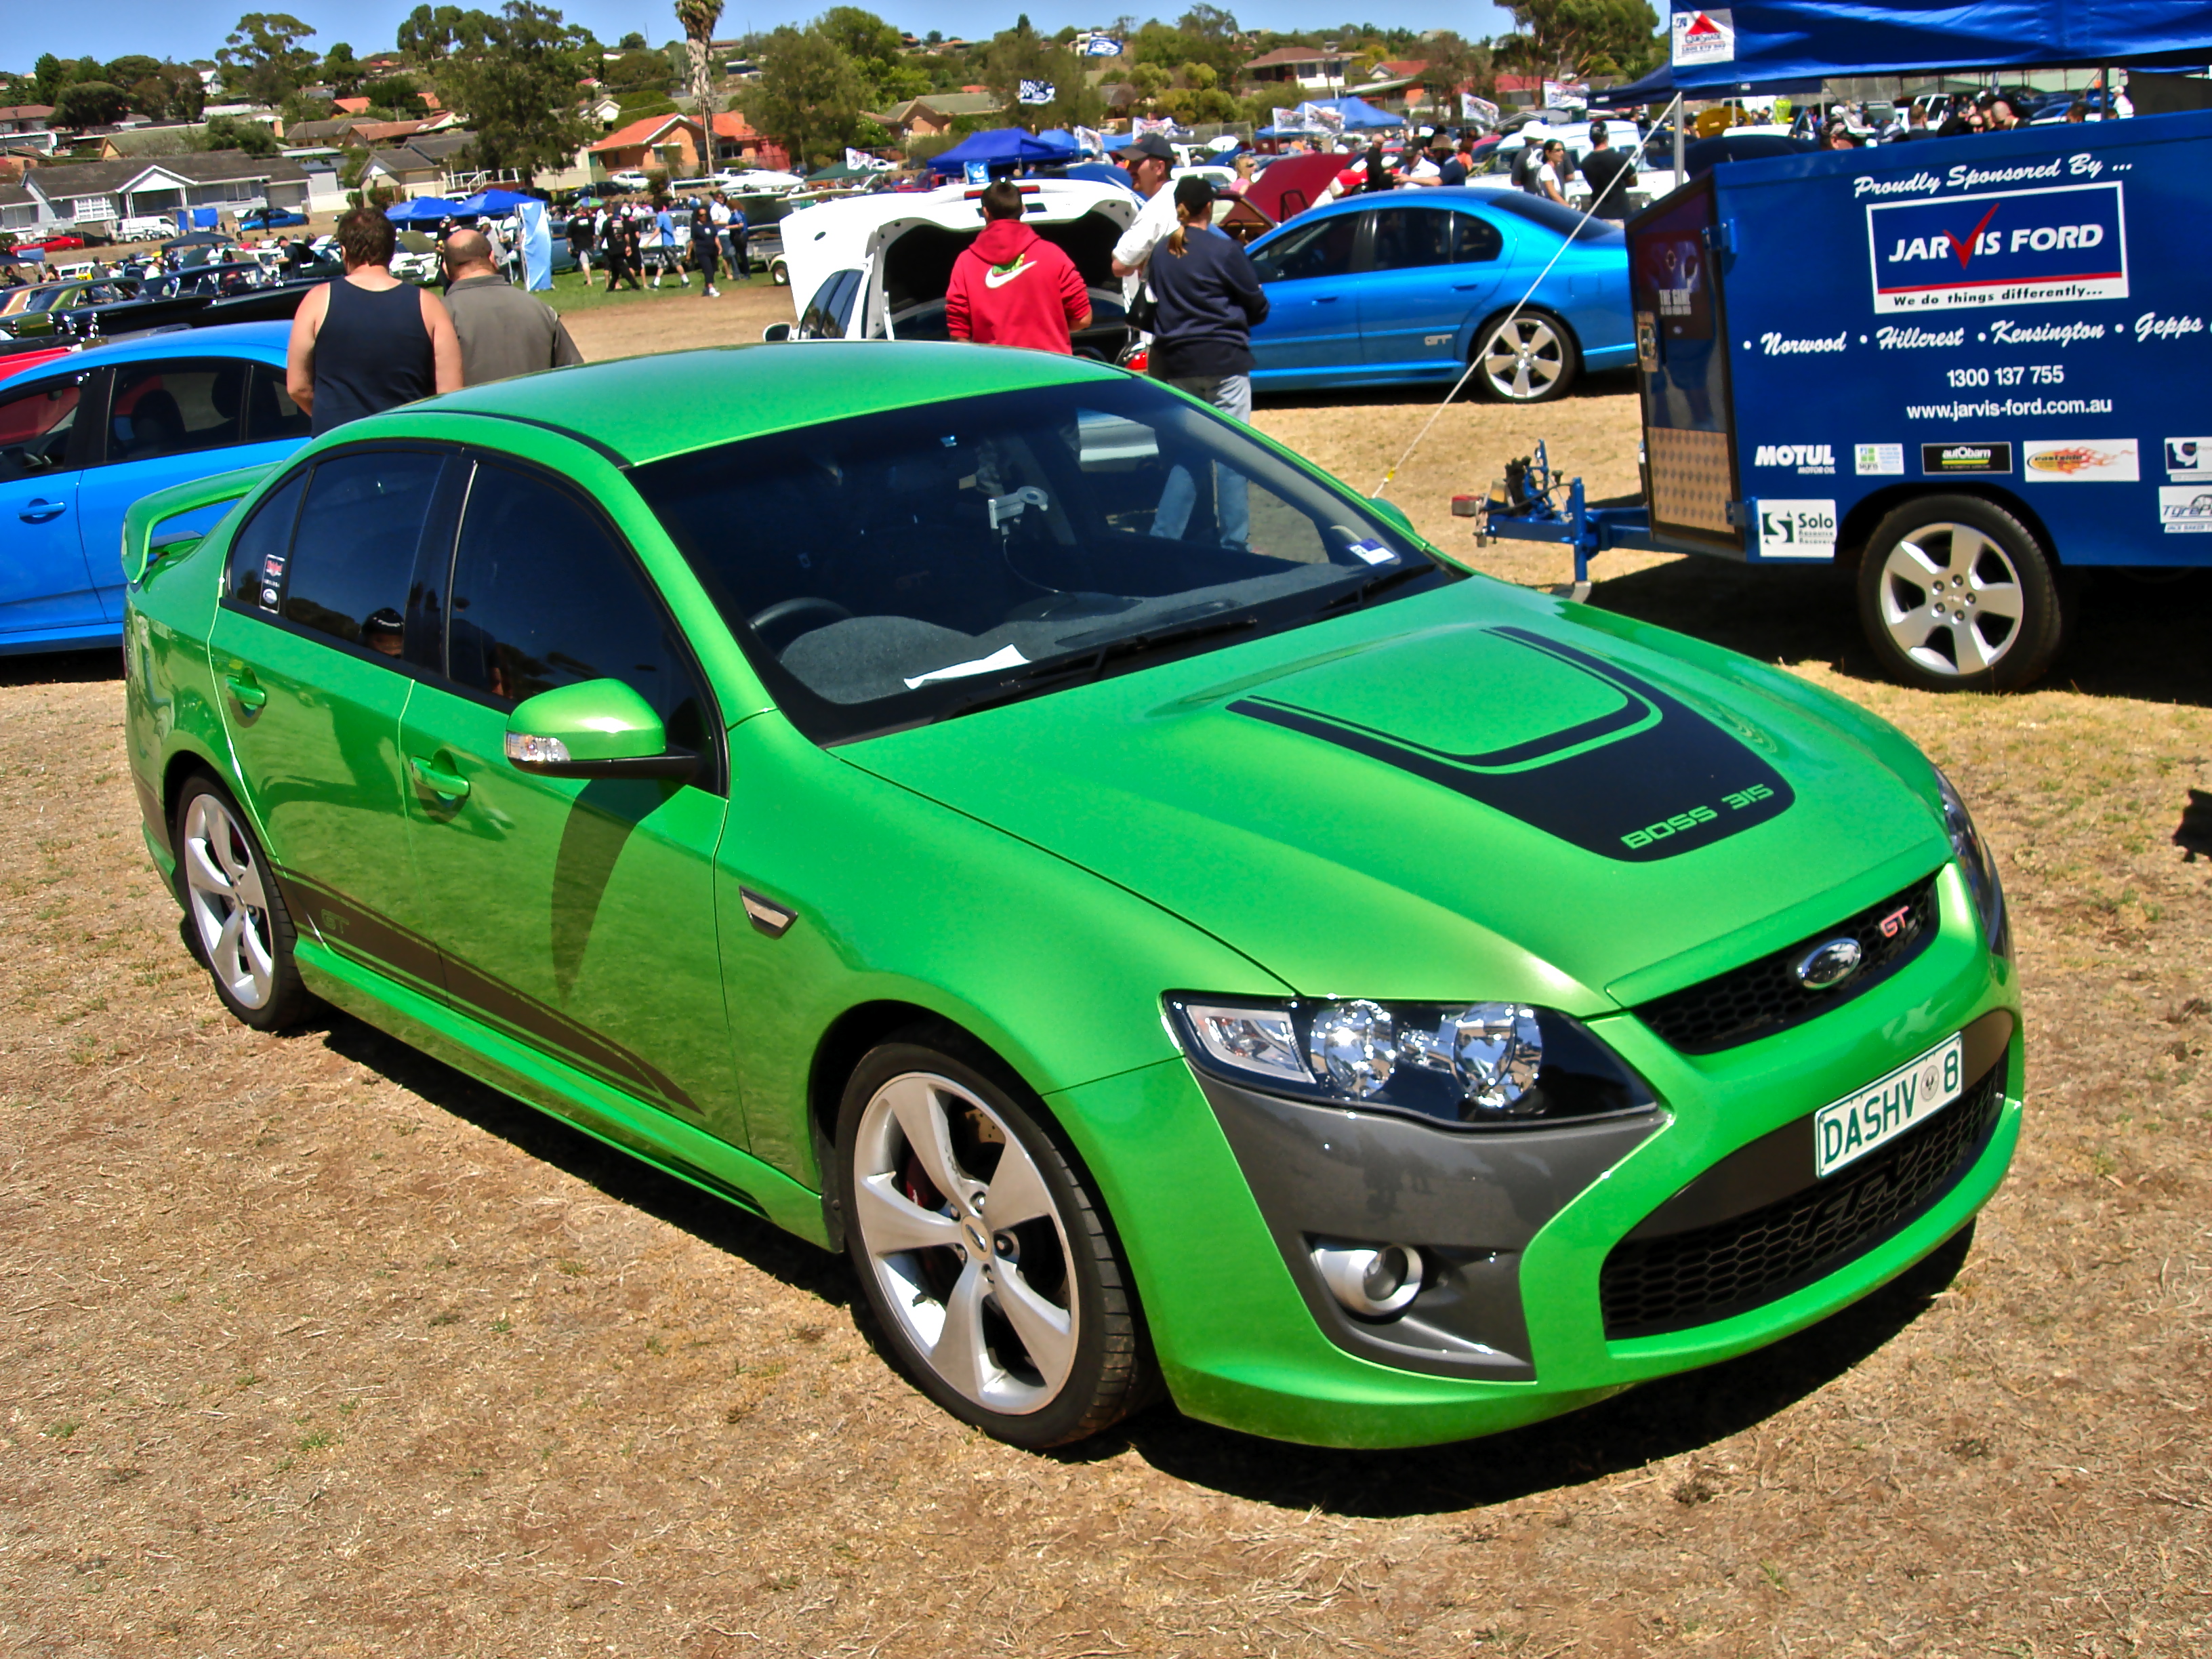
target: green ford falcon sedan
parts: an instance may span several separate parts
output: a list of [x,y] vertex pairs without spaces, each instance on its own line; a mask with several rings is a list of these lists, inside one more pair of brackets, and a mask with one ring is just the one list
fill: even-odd
[[[1401,514],[1159,384],[1068,358],[957,345],[860,343],[704,351],[580,368],[464,392],[344,427],[275,467],[181,487],[138,504],[126,528],[129,754],[149,848],[233,1015],[276,1030],[329,1003],[826,1249],[848,1251],[888,1353],[947,1412],[1022,1447],[1075,1440],[1165,1395],[1192,1416],[1289,1441],[1366,1448],[1439,1443],[1504,1430],[1775,1341],[1868,1294],[1964,1228],[2001,1181],[2018,1136],[2024,1078],[2017,980],[1995,865],[1948,781],[1893,728],[1787,674],[1650,626],[1480,577],[1423,542]],[[204,539],[157,540],[164,519],[227,499],[238,505]]]

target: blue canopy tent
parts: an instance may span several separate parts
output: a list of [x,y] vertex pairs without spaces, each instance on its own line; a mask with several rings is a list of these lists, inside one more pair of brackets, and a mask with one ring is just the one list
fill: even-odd
[[1108,184],[1117,184],[1135,194],[1135,188],[1127,172],[1109,163],[1096,161],[1085,161],[1065,168],[1065,176],[1069,179]]
[[[1592,93],[1588,100],[1591,111],[1626,109],[1648,105],[1666,105],[1680,89],[1672,64],[1662,64],[1636,81]],[[1810,78],[1776,82],[1762,80],[1756,87],[1749,84],[1701,88],[1692,95],[1704,99],[1723,97],[1730,94],[1752,92],[1798,97],[1817,97],[1822,90],[1822,79]]]
[[1409,118],[1382,110],[1353,94],[1335,99],[1310,100],[1316,109],[1335,109],[1343,115],[1345,131],[1379,130],[1409,125]]
[[1072,132],[1059,129],[1052,129],[1041,131],[1034,136],[1039,142],[1057,147],[1068,156],[1073,156],[1081,152],[1082,145]]
[[385,209],[386,216],[391,222],[400,225],[434,223],[449,217],[465,216],[471,210],[447,198],[428,197],[396,203]]
[[513,212],[526,202],[539,198],[509,191],[493,188],[477,192],[458,204],[458,211],[463,215],[483,215],[501,216]]
[[971,163],[981,163],[994,167],[1012,167],[1024,164],[1066,161],[1072,149],[1042,141],[1036,136],[1019,129],[1000,129],[975,132],[930,161],[933,170],[943,174],[959,174]]
[[1734,0],[1727,8],[1675,9],[1672,20],[1671,73],[1674,87],[1696,97],[1717,97],[1746,88],[1772,89],[1778,82],[1810,78],[1982,69],[2112,65],[2203,65],[2212,59],[2212,0]]

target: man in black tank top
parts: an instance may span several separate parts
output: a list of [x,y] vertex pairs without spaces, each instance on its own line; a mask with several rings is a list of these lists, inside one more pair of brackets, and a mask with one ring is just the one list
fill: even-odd
[[310,414],[313,433],[318,435],[345,422],[438,392],[457,390],[463,385],[461,351],[449,314],[437,296],[399,280],[389,270],[397,234],[380,208],[362,207],[342,216],[336,232],[346,268],[345,276],[309,290],[295,313],[288,350],[287,389],[294,402]]

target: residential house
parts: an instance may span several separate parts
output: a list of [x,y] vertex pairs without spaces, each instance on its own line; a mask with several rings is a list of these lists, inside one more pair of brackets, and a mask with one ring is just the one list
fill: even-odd
[[344,97],[331,100],[332,106],[345,115],[357,116],[364,114],[371,106],[371,100],[365,96]]
[[707,147],[702,125],[696,116],[678,113],[641,118],[587,147],[595,177],[607,177],[622,171],[666,170],[672,176],[692,176],[705,171]]
[[915,138],[933,137],[948,132],[957,118],[998,115],[1003,108],[998,96],[986,92],[933,93],[902,101],[870,118],[885,128],[896,144]]
[[145,159],[194,153],[205,131],[204,125],[185,123],[120,129],[102,134],[97,150],[98,161]]
[[581,114],[599,123],[603,133],[611,133],[620,123],[622,109],[619,100],[611,94],[598,93],[588,96],[581,109]]
[[40,205],[37,224],[106,223],[124,218],[179,214],[192,209],[210,208],[229,214],[264,204],[299,210],[306,206],[309,192],[306,171],[298,161],[286,157],[251,157],[238,150],[219,150],[183,155],[88,162],[32,169],[23,182]]
[[1334,95],[1343,89],[1347,78],[1353,74],[1353,55],[1346,52],[1288,46],[1272,51],[1243,64],[1243,74],[1264,90]]
[[40,200],[24,185],[0,182],[0,231],[26,232],[34,229],[40,223]]
[[712,116],[715,157],[718,165],[737,162],[780,170],[789,169],[788,151],[751,127],[742,112],[726,112]]
[[[399,145],[373,150],[362,171],[360,187],[365,191],[381,187],[402,197],[445,194],[449,174],[456,171],[456,156],[474,144],[476,136],[465,129],[435,132],[418,132]],[[411,124],[374,124],[379,126],[406,125]]]
[[58,139],[51,128],[52,106],[30,105],[0,107],[0,147],[13,149],[25,147],[34,149],[43,155],[52,155]]

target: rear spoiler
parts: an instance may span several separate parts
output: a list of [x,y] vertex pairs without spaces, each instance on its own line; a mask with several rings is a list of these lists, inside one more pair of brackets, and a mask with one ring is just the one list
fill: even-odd
[[189,481],[142,498],[127,509],[121,534],[121,562],[127,580],[134,588],[141,585],[149,569],[165,556],[172,556],[198,544],[206,533],[173,538],[157,545],[152,543],[153,532],[165,521],[187,513],[244,498],[279,465],[271,462]]

